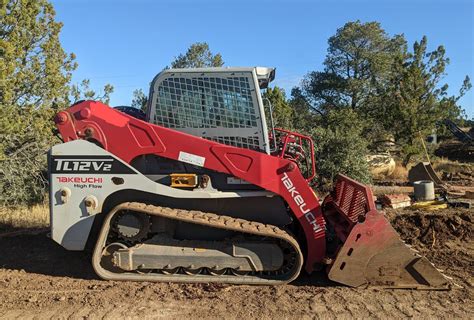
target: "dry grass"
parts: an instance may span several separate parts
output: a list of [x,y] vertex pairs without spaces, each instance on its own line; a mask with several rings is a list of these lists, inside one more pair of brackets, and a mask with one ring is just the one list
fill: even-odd
[[12,208],[0,207],[0,229],[8,230],[15,229],[21,229],[44,228],[49,226],[49,210],[48,205],[37,205],[29,207],[24,207]]
[[395,180],[404,181],[408,180],[408,171],[401,163],[397,162],[394,170],[390,176],[388,177],[391,179]]
[[472,164],[457,162],[459,161],[453,161],[443,158],[434,161],[433,166],[433,167],[437,172],[456,173],[462,172],[466,174],[472,174],[474,171],[474,167]]

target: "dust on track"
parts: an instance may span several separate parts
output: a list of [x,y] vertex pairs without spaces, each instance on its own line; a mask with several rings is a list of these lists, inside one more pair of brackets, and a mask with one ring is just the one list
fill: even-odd
[[473,287],[473,213],[468,210],[449,209],[431,213],[415,212],[407,210],[386,212],[389,218],[404,240],[425,255],[457,284],[452,291],[387,290],[376,288],[348,288],[329,282],[322,273],[310,277],[303,275],[290,285],[276,286],[244,286],[197,284],[179,284],[136,282],[115,282],[99,280],[92,269],[89,255],[79,252],[68,252],[48,238],[45,233],[34,235],[22,235],[0,239],[0,318],[142,318],[227,318],[234,319],[247,317],[264,319],[299,317],[304,319],[321,318],[386,318],[390,317],[445,318],[474,318]]

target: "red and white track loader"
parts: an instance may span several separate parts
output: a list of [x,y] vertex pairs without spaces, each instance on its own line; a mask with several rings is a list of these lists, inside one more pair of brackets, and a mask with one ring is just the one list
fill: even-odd
[[449,285],[448,281],[428,260],[418,255],[403,243],[382,213],[376,210],[371,189],[341,174],[337,179],[334,191],[321,202],[309,185],[315,174],[312,138],[293,132],[267,127],[260,89],[265,89],[274,77],[274,68],[206,68],[201,69],[169,69],[158,74],[152,82],[145,121],[101,103],[92,101],[80,102],[57,114],[55,122],[64,143],[52,147],[49,154],[51,223],[52,238],[68,250],[93,250],[92,264],[97,274],[103,279],[122,280],[180,282],[211,282],[245,284],[281,284],[294,281],[303,269],[308,273],[325,268],[330,280],[354,287],[370,284],[388,287],[446,289]]

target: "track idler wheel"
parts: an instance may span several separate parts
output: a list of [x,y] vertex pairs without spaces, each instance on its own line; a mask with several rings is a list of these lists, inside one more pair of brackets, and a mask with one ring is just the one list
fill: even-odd
[[120,268],[116,266],[115,265],[114,260],[114,256],[113,256],[116,251],[122,249],[127,249],[127,246],[123,244],[118,242],[115,242],[108,245],[103,249],[102,254],[101,262],[100,263],[105,269],[110,270],[114,272],[120,273],[124,271]]

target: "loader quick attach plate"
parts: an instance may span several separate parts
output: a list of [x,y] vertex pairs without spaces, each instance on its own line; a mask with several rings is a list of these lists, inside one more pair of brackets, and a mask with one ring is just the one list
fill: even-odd
[[336,183],[335,191],[325,199],[324,203],[326,220],[333,226],[337,237],[342,243],[332,260],[332,264],[328,268],[328,276],[331,280],[351,286],[373,285],[394,288],[436,289],[441,290],[450,288],[450,282],[427,259],[419,255],[403,242],[383,214],[376,210],[370,189],[340,174]]

